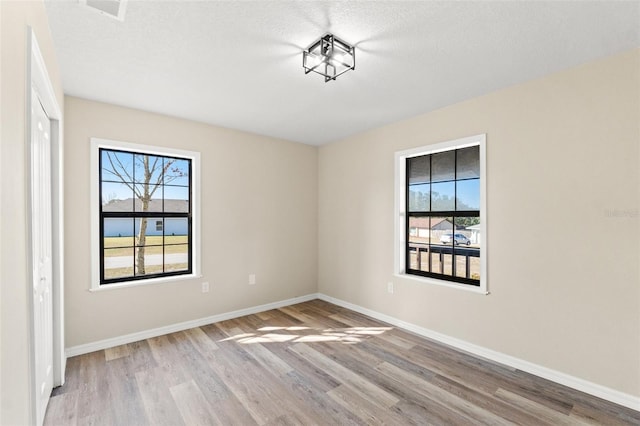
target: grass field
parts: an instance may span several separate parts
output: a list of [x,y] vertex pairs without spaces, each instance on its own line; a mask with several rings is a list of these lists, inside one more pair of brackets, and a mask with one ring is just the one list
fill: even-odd
[[[147,236],[145,243],[145,256],[155,255],[187,253],[189,248],[187,236]],[[135,237],[106,237],[104,240],[104,258],[119,257],[130,257],[133,265],[133,259],[136,254]],[[185,263],[168,263],[163,265],[147,265],[145,268],[145,275],[154,274],[165,272],[187,270],[189,264]],[[105,278],[109,279],[135,276],[134,267],[127,267],[105,268]]]
[[[187,236],[147,236],[145,243],[145,254],[163,254],[163,237],[164,239],[164,253],[168,254],[175,253],[186,253],[188,246],[188,240]],[[134,251],[135,237],[104,237],[104,257],[127,256],[132,256]]]
[[[447,275],[453,275],[453,256],[446,254],[442,256],[443,262],[440,261],[440,254],[431,252],[432,268],[431,272],[440,273]],[[423,253],[421,257],[421,265],[418,267],[417,260],[417,255],[413,251],[410,256],[411,268],[429,272],[429,259],[427,253]],[[476,257],[469,257],[470,267],[470,278],[475,279],[480,279],[480,271],[481,269],[480,258]],[[466,277],[466,258],[463,256],[456,256],[456,276],[461,277]]]
[[[113,268],[105,269],[105,279],[110,279],[126,277],[132,277],[135,275],[132,266],[127,268]],[[179,264],[170,264],[164,265],[164,272],[169,272],[176,271],[187,270],[188,266],[186,263],[181,263]],[[154,274],[163,272],[163,268],[162,265],[154,265],[145,267],[145,275]]]

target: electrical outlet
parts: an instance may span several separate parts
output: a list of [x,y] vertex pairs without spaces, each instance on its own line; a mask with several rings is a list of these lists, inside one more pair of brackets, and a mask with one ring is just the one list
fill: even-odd
[[388,282],[387,286],[387,290],[389,294],[393,294],[394,292],[394,283],[392,282]]
[[202,285],[202,293],[208,293],[209,291],[209,282],[203,282]]
[[249,285],[255,285],[256,283],[256,275],[254,274],[249,274]]

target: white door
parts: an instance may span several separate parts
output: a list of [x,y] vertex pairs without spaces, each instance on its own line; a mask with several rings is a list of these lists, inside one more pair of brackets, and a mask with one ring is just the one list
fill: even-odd
[[37,424],[41,426],[53,385],[53,329],[52,306],[52,249],[51,166],[51,146],[50,121],[43,108],[35,92],[32,91],[32,102],[31,173],[31,204],[33,295],[35,374],[36,408]]

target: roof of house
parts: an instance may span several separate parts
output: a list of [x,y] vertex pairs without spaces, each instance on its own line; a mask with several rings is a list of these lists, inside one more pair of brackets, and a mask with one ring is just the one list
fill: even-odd
[[420,228],[424,228],[429,229],[429,219],[431,219],[431,226],[434,227],[440,224],[445,221],[452,223],[446,218],[440,218],[418,217],[413,217],[411,220],[411,225]]
[[[147,212],[189,212],[189,204],[187,200],[169,199],[152,199],[149,203]],[[103,211],[108,212],[142,212],[142,202],[138,199],[129,198],[124,200],[112,200],[105,204],[103,204]],[[163,207],[163,200],[164,202],[164,210]]]

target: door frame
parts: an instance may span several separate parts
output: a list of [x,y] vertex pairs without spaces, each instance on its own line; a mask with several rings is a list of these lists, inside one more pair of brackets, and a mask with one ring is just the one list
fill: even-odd
[[[53,330],[53,387],[63,385],[65,380],[66,361],[64,339],[64,266],[63,163],[63,120],[62,113],[33,28],[27,26],[27,80],[25,97],[26,101],[26,140],[27,188],[31,188],[31,158],[32,119],[31,112],[32,96],[32,89],[37,93],[44,110],[51,122],[51,183],[52,223],[52,286]],[[34,327],[33,321],[34,307],[32,284],[33,278],[32,267],[34,260],[32,254],[31,201],[28,196],[28,221],[27,252],[29,285],[27,286],[29,305],[30,384],[30,401],[33,423],[37,422],[36,411],[36,400],[37,390],[35,382]]]

